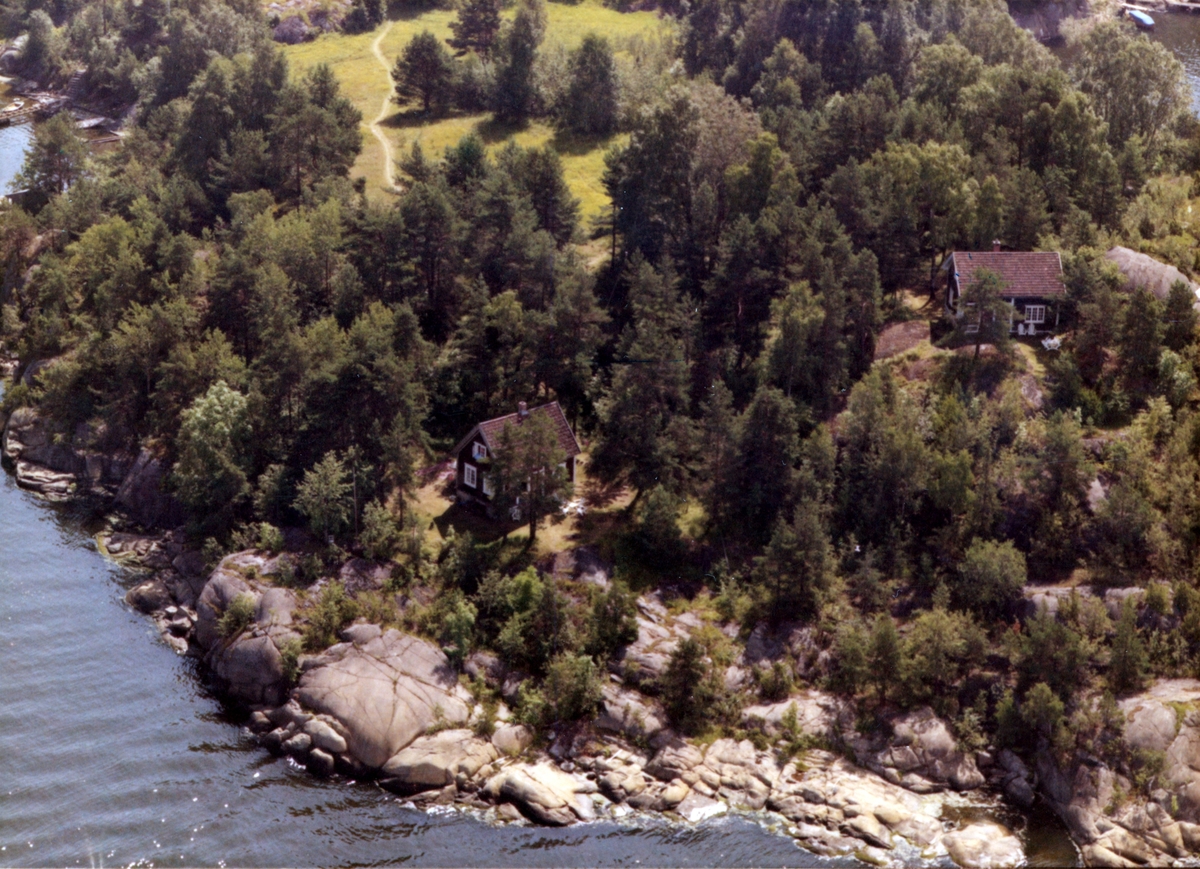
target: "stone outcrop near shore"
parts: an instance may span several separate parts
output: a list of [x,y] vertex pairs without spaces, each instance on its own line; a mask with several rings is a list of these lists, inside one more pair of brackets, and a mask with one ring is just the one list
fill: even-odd
[[108,501],[125,512],[134,523],[146,528],[173,528],[184,520],[183,508],[164,488],[167,469],[162,461],[144,447],[136,456],[84,446],[94,439],[85,428],[67,439],[51,431],[34,408],[23,407],[12,411],[0,430],[0,459],[14,470],[18,485],[56,503],[88,496]]
[[[443,651],[422,638],[363,622],[342,630],[339,643],[318,654],[299,656],[293,685],[284,666],[284,647],[299,637],[293,625],[299,601],[295,591],[271,585],[280,559],[255,552],[231,554],[201,580],[184,578],[198,566],[169,539],[115,535],[105,541],[106,550],[140,556],[159,570],[128,593],[131,604],[154,613],[167,639],[181,651],[203,659],[221,691],[251,708],[250,726],[271,751],[290,755],[318,776],[339,773],[368,780],[419,804],[457,804],[495,811],[499,818],[559,826],[639,812],[664,812],[690,823],[731,811],[768,811],[784,818],[783,829],[816,854],[855,856],[880,865],[907,865],[917,859],[952,859],[963,866],[1016,866],[1025,858],[1019,838],[998,824],[966,825],[944,820],[946,803],[986,784],[973,755],[961,751],[947,725],[926,708],[894,718],[889,728],[868,738],[855,732],[855,711],[845,701],[817,690],[800,693],[779,704],[747,708],[745,720],[769,733],[794,719],[795,736],[828,748],[810,749],[787,760],[746,740],[720,739],[705,747],[673,733],[656,699],[612,680],[605,687],[597,721],[544,734],[542,744],[500,704],[493,727],[480,726],[486,711],[463,686]],[[663,641],[688,635],[688,619],[673,619],[654,597],[639,599],[641,634],[655,648],[632,651],[632,658],[652,672]],[[466,669],[500,688],[514,678],[499,661],[481,652],[468,660]],[[239,595],[249,597],[254,615],[234,636],[222,636],[221,618]],[[355,572],[365,582],[382,574],[360,563]],[[761,634],[749,657],[772,651]]]

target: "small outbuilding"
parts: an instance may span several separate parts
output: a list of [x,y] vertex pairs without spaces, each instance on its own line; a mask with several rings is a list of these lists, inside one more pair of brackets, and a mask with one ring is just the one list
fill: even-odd
[[490,508],[495,492],[491,475],[491,462],[503,431],[508,425],[521,425],[530,417],[543,415],[548,417],[557,436],[558,446],[566,457],[564,465],[569,480],[574,484],[576,477],[576,458],[583,451],[561,407],[556,400],[530,409],[523,400],[515,413],[480,422],[458,443],[451,453],[456,462],[456,488],[458,501],[468,503],[478,503]]
[[1060,254],[1056,252],[1015,252],[999,251],[998,246],[991,251],[954,251],[942,266],[946,276],[946,311],[951,317],[960,318],[966,314],[961,298],[973,283],[978,272],[984,270],[998,274],[1005,287],[1002,295],[1020,317],[1013,317],[1009,331],[1018,335],[1034,335],[1052,332],[1058,325],[1059,305],[1065,295]]

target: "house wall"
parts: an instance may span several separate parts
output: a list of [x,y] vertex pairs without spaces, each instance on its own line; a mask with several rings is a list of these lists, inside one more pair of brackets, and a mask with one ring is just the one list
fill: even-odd
[[[1054,298],[1010,298],[1005,299],[1023,319],[1014,318],[1010,327],[1010,333],[1020,335],[1031,335],[1046,334],[1055,331],[1058,321],[1058,300]],[[946,309],[950,316],[956,317],[960,316],[959,307],[960,294],[957,279],[951,274],[947,281],[946,298]],[[1038,312],[1040,307],[1041,322],[1035,322]]]
[[[481,435],[477,434],[458,454],[456,470],[456,486],[460,499],[464,498],[487,503],[492,499],[483,493],[483,475],[490,464],[488,460],[477,461],[473,458],[475,445],[486,447]],[[476,473],[475,485],[471,486],[466,483],[466,470],[468,466],[474,468]]]

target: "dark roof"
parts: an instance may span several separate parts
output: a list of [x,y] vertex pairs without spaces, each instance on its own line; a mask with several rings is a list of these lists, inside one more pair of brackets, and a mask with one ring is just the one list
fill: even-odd
[[[528,411],[530,416],[536,414],[549,416],[556,430],[559,445],[568,459],[581,454],[582,450],[562,409],[557,400],[549,403],[532,408]],[[459,444],[452,450],[451,454],[457,456],[462,449],[473,440],[477,431],[490,451],[494,451],[504,426],[518,422],[519,413],[513,413],[504,416],[485,421],[475,426]]]
[[1042,297],[1062,295],[1066,292],[1061,279],[1062,267],[1060,254],[1055,252],[969,252],[955,251],[946,264],[953,269],[960,288],[964,291],[973,281],[975,272],[980,269],[986,269],[997,273],[1006,285],[1003,295],[1011,297]]

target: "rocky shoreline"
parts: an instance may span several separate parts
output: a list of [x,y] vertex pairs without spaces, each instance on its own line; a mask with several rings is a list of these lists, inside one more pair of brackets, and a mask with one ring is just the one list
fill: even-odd
[[[761,718],[765,733],[777,732],[794,715],[797,736],[829,747],[848,736],[861,762],[849,760],[846,752],[813,747],[784,762],[748,740],[719,739],[707,746],[685,740],[666,727],[654,701],[613,681],[606,687],[600,715],[592,725],[567,728],[544,736],[541,744],[500,705],[493,726],[484,726],[485,709],[462,683],[442,651],[422,638],[359,622],[341,631],[341,642],[318,654],[298,656],[294,686],[287,673],[286,646],[295,639],[296,593],[269,582],[288,557],[249,551],[227,556],[210,575],[198,574],[194,557],[172,539],[115,534],[101,541],[106,552],[136,557],[157,572],[129,591],[129,603],[155,617],[167,641],[179,651],[204,660],[221,690],[250,709],[248,725],[272,753],[289,755],[316,775],[369,780],[420,805],[460,805],[494,811],[497,818],[557,826],[646,812],[662,812],[691,823],[730,811],[771,811],[785,820],[781,828],[817,855],[854,857],[882,866],[949,857],[963,867],[1017,866],[1025,859],[1020,839],[997,823],[947,823],[945,805],[988,783],[973,758],[961,752],[945,724],[926,708],[896,718],[890,737],[869,739],[855,735],[853,709],[833,696],[811,690],[781,703],[746,709],[747,720]],[[511,697],[510,677],[492,656],[478,652],[467,660],[465,670]],[[239,595],[253,600],[253,621],[235,636],[222,637],[219,620]],[[343,581],[370,583],[379,566],[353,561],[343,569]],[[640,602],[645,626],[662,604],[645,596]],[[634,644],[631,654],[649,656],[654,652]]]
[[[1146,795],[1103,761],[1081,752],[1066,760],[1045,749],[1025,760],[1008,751],[966,751],[948,724],[927,708],[892,714],[863,734],[853,703],[817,690],[804,690],[777,703],[747,707],[742,723],[761,738],[696,743],[671,732],[656,699],[636,689],[652,684],[676,643],[701,624],[689,612],[675,617],[655,594],[638,598],[638,636],[607,680],[597,720],[537,736],[513,720],[505,703],[490,711],[472,695],[441,649],[419,637],[360,621],[341,631],[338,644],[317,654],[299,654],[299,594],[272,581],[292,556],[248,551],[228,556],[211,572],[178,531],[155,534],[107,533],[98,538],[101,553],[150,573],[126,597],[131,605],[153,617],[166,641],[179,653],[203,660],[217,688],[248,709],[248,725],[271,752],[289,755],[316,775],[371,780],[418,805],[459,805],[484,810],[500,820],[562,825],[652,811],[693,823],[728,811],[773,812],[780,828],[811,852],[891,866],[948,858],[963,867],[1017,866],[1026,860],[1020,838],[997,822],[971,820],[956,808],[992,805],[997,794],[1026,811],[1039,802],[1063,820],[1087,865],[1125,866],[1195,862],[1200,839],[1200,681],[1174,679],[1121,702],[1128,751],[1158,752],[1165,760],[1159,788]],[[45,435],[32,410],[17,410],[6,423],[0,449],[21,485],[53,501],[87,497],[107,500],[144,527],[162,526],[176,508],[158,486],[165,470],[151,454],[114,459],[74,450]],[[789,656],[810,683],[820,675],[820,656],[802,626],[785,636],[769,635],[764,626],[756,629],[724,679],[736,687],[755,665]],[[464,672],[512,703],[521,680],[492,655],[479,652],[466,659]],[[389,572],[383,565],[352,559],[307,592],[336,577],[349,590],[382,590]],[[252,600],[252,615],[235,634],[222,635],[221,619],[239,595]],[[768,749],[787,743],[797,748],[790,757]],[[401,593],[398,609],[411,604]]]

